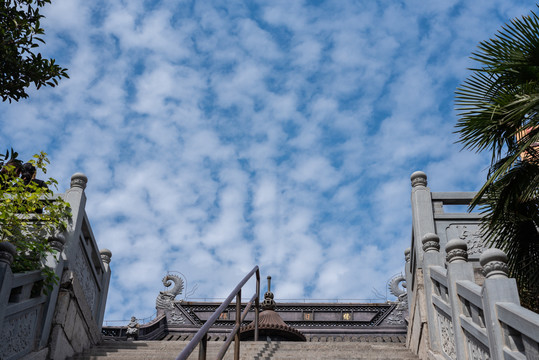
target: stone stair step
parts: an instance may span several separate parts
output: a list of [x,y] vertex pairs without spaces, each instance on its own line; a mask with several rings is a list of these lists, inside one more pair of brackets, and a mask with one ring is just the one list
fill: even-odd
[[[240,352],[240,360],[268,359],[273,360],[361,360],[384,360],[403,359],[407,360],[418,359],[418,357],[412,354],[402,343],[330,342],[242,342]],[[106,341],[96,347],[87,350],[83,353],[72,358],[76,360],[91,360],[114,359],[121,360],[125,359],[140,360],[175,359],[189,341],[134,341],[122,342]],[[218,341],[214,342],[208,342],[207,353],[207,359],[214,359],[225,342]],[[224,358],[226,360],[233,360],[233,343],[229,348]],[[198,359],[198,347],[190,355],[189,360]]]

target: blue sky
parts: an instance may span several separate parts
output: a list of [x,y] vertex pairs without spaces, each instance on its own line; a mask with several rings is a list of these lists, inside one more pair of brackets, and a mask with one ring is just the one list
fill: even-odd
[[0,104],[0,145],[17,149],[24,159],[42,150],[48,153],[52,163],[47,174],[60,181],[60,191],[65,191],[72,173],[82,171],[89,177],[87,212],[99,245],[111,249],[113,275],[105,319],[128,319],[132,314],[141,318],[153,314],[156,295],[163,287],[160,281],[168,270],[181,271],[188,279],[188,288],[199,285],[192,298],[224,297],[255,264],[260,265],[263,276],[272,275],[276,299],[372,299],[374,288],[384,293],[387,280],[404,269],[404,249],[409,246],[411,227],[409,175],[416,170],[426,171],[432,191],[477,191],[486,175],[488,156],[462,151],[453,132],[457,117],[453,107],[454,89],[466,78],[473,63],[468,58],[479,42],[492,36],[502,24],[535,8],[535,2],[514,0],[434,1],[214,1],[105,1],[55,0],[45,8],[46,44],[41,51],[69,69],[70,79],[61,80],[61,86],[30,91],[30,99]]

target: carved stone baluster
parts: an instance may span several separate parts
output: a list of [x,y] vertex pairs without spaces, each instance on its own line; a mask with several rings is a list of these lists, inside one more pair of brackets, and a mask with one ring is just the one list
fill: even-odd
[[105,267],[105,269],[108,269],[111,261],[112,254],[110,250],[105,248],[100,251],[100,255],[103,263]]
[[467,242],[461,239],[452,239],[447,243],[445,248],[446,252],[448,288],[448,292],[451,309],[452,322],[456,355],[457,359],[466,359],[467,348],[465,336],[461,326],[460,320],[461,310],[463,306],[457,292],[457,288],[456,283],[463,280],[474,281],[474,277],[472,264],[468,263]]
[[100,256],[104,266],[105,271],[102,275],[102,288],[99,301],[99,309],[97,313],[99,317],[97,323],[101,331],[101,329],[104,317],[105,310],[107,297],[111,274],[110,265],[112,254],[112,252],[108,249],[105,248],[100,251]]
[[415,242],[415,252],[417,268],[423,268],[423,255],[422,246],[420,243],[421,239],[427,234],[436,232],[432,207],[432,199],[430,190],[427,186],[427,176],[424,172],[416,171],[411,175],[412,193],[411,197],[412,209],[413,231]]
[[412,279],[411,270],[411,249],[407,248],[404,252],[406,264],[405,265],[405,273],[407,288],[408,296],[409,298],[407,302],[408,304],[408,314],[410,314],[411,310],[411,305],[412,301],[410,300],[411,294]]
[[82,173],[74,173],[71,178],[70,189],[67,190],[64,195],[64,200],[69,203],[71,210],[72,217],[68,228],[65,247],[66,258],[71,261],[74,261],[78,248],[78,244],[77,244],[79,233],[84,216],[86,200],[86,196],[84,191],[88,182],[88,178]]
[[480,257],[480,263],[486,276],[482,289],[483,308],[489,340],[490,355],[493,360],[501,360],[505,358],[503,354],[504,340],[502,330],[497,317],[496,303],[501,302],[506,302],[520,304],[517,287],[516,280],[512,278],[508,278],[507,257],[503,251],[494,248],[485,250]]
[[434,285],[431,279],[431,266],[442,266],[444,262],[442,256],[439,251],[440,247],[440,240],[437,234],[431,233],[426,233],[421,240],[422,244],[422,250],[424,254],[423,262],[424,260],[424,270],[425,304],[427,312],[429,338],[431,351],[441,352],[441,340],[439,336],[437,317],[436,311],[433,305],[432,296],[434,292]]
[[[45,260],[45,265],[52,269],[58,278],[61,278],[64,265],[64,258],[62,252],[67,239],[65,237],[61,232],[49,238],[49,243],[56,252],[55,254],[49,254]],[[55,307],[57,302],[60,285],[56,284],[49,293],[44,308],[45,309],[44,313],[43,330],[41,331],[40,346],[46,346],[48,341],[51,329],[53,316],[55,311]]]

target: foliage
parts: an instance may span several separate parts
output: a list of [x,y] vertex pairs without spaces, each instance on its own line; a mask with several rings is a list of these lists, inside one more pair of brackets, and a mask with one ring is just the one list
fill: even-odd
[[41,86],[56,86],[62,77],[68,78],[67,69],[63,68],[56,64],[54,59],[45,59],[36,50],[40,43],[44,43],[42,36],[45,30],[41,27],[40,20],[43,16],[39,9],[52,0],[0,0],[0,95],[4,101],[17,101],[21,98],[27,98],[26,88],[33,83],[38,90]]
[[[54,252],[49,243],[49,238],[66,230],[71,213],[68,204],[60,198],[55,198],[49,187],[57,188],[57,181],[51,178],[44,182],[45,186],[35,181],[31,181],[26,184],[24,180],[18,176],[18,166],[17,153],[11,150],[11,157],[7,151],[4,156],[0,155],[0,165],[4,171],[0,175],[0,241],[8,241],[15,245],[18,251],[11,269],[15,272],[20,272],[41,269],[45,277],[46,286],[50,286],[57,281],[53,271],[42,264],[47,255]],[[49,162],[46,153],[42,152],[29,161],[37,168],[46,174],[46,166]]]
[[456,91],[456,101],[459,118],[456,131],[460,136],[459,142],[470,150],[491,152],[491,164],[486,182],[473,200],[471,207],[480,206],[484,215],[482,227],[488,243],[505,251],[508,256],[511,275],[516,278],[524,301],[529,296],[528,306],[533,307],[533,299],[539,297],[539,151],[539,140],[539,17],[533,12],[527,16],[513,20],[499,31],[494,38],[480,43],[479,49],[471,55],[482,67],[471,69],[473,73]]

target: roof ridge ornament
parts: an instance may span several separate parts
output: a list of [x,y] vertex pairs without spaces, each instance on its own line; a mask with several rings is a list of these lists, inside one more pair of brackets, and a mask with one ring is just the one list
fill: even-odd
[[[271,291],[271,276],[267,276],[268,284],[267,290],[264,296],[264,300],[261,305],[262,311],[259,316],[258,325],[260,339],[265,337],[269,340],[280,341],[306,341],[305,336],[299,331],[286,324],[278,313],[274,310],[276,306],[274,299],[274,295]],[[250,324],[241,328],[240,333],[241,340],[254,339],[255,323],[254,319]]]
[[262,304],[262,309],[265,310],[274,310],[276,306],[276,304],[274,300],[274,295],[271,291],[271,276],[267,276],[268,285],[268,289],[267,291],[264,295],[264,300]]

